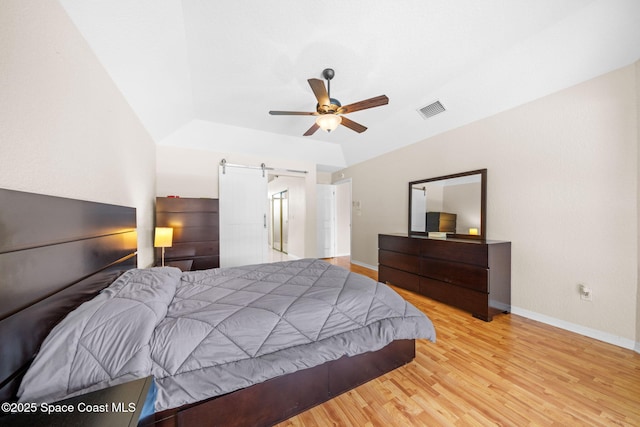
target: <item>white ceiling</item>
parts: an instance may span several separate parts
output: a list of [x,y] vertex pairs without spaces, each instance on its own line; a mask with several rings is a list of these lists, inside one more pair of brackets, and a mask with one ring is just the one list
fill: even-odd
[[[265,140],[274,151],[296,144],[297,150],[287,150],[290,155],[319,164],[320,169],[333,170],[356,163],[524,103],[629,64],[640,58],[640,0],[338,0],[219,1],[209,0],[59,0],[157,143],[190,145],[190,140],[216,151],[230,148],[220,141],[221,132],[248,135],[233,142],[232,149],[241,152],[265,151]],[[349,118],[370,128],[360,135],[343,126],[329,134],[319,131],[309,138],[301,136],[313,123],[313,116],[269,116],[268,110],[314,111],[316,102],[306,79],[321,78],[323,68],[333,68],[336,74],[331,83],[331,96],[340,100],[343,105],[384,94],[391,98],[388,105],[349,114]],[[438,99],[448,111],[426,120],[416,110]]]

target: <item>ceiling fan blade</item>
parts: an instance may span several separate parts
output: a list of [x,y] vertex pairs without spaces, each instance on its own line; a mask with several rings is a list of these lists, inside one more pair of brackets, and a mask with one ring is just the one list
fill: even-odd
[[308,82],[320,106],[329,105],[331,104],[329,98],[328,92],[327,91],[323,80],[317,79],[308,79]]
[[315,123],[302,135],[305,136],[309,136],[313,134],[319,129],[319,125]]
[[376,97],[343,106],[338,109],[338,113],[344,114],[375,107],[388,104],[389,100],[386,95],[382,95]]
[[367,127],[364,126],[347,118],[343,116],[341,116],[341,124],[359,133],[361,133],[367,130]]
[[304,112],[284,111],[269,111],[270,116],[271,115],[318,115],[318,113],[316,112]]

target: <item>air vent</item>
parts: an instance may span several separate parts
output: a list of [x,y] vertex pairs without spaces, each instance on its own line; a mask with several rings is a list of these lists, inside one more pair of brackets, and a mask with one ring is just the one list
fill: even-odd
[[440,101],[436,101],[417,110],[425,120],[447,110],[445,108]]

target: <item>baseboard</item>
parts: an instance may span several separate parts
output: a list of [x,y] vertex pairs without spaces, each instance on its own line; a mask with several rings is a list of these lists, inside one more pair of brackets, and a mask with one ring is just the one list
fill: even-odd
[[375,266],[374,266],[364,263],[351,259],[350,261],[351,263],[362,267],[367,268],[374,271],[378,271],[378,269],[377,265]]
[[627,349],[640,353],[640,343],[635,341],[612,334],[562,320],[517,307],[511,306],[511,313],[537,321],[572,332]]

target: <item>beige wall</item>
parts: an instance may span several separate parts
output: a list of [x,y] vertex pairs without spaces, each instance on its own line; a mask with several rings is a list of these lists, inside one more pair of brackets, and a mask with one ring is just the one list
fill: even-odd
[[332,174],[329,172],[317,172],[317,183],[320,184],[332,184]]
[[306,217],[304,241],[304,253],[295,253],[301,257],[314,257],[316,252],[316,168],[315,164],[287,159],[231,153],[225,153],[184,147],[159,145],[156,150],[157,156],[157,195],[163,197],[170,195],[177,195],[183,197],[218,197],[218,168],[221,160],[226,159],[228,163],[241,165],[258,166],[264,163],[268,167],[279,169],[305,170],[309,172],[304,175],[306,197],[305,201]]
[[[487,222],[488,238],[512,241],[512,303],[521,313],[550,318],[589,330],[600,331],[627,346],[637,340],[638,306],[638,154],[637,70],[635,64],[527,104],[437,136],[351,167],[334,174],[336,181],[343,175],[352,179],[353,199],[361,204],[360,216],[354,212],[352,258],[364,264],[377,266],[377,234],[389,232],[407,232],[407,182],[415,180],[483,168],[488,168],[488,203]],[[593,302],[582,301],[578,295],[579,282],[593,288]]]
[[153,143],[120,93],[58,3],[29,0],[3,0],[0,22],[0,187],[23,191],[137,207],[139,246],[139,265],[147,266],[153,262],[151,235],[153,223],[153,208],[155,161]]

